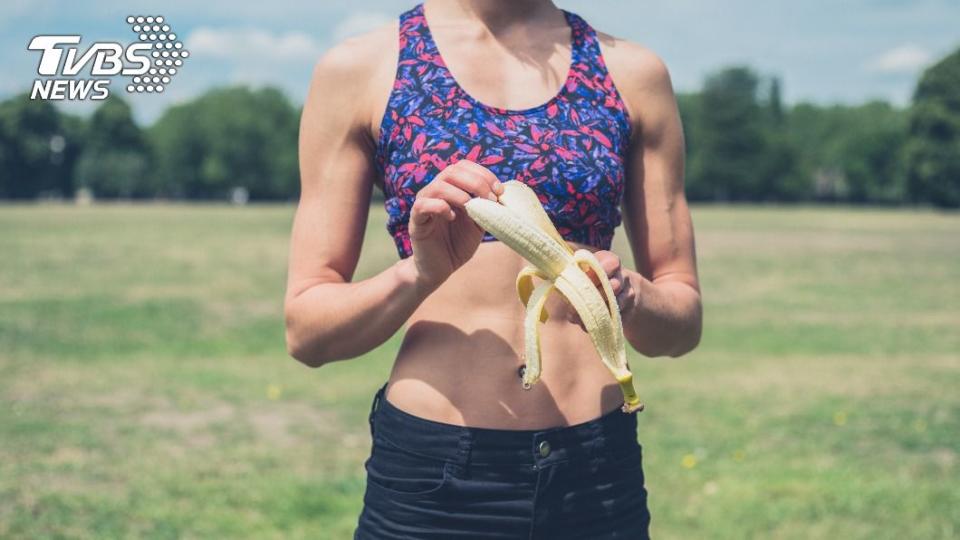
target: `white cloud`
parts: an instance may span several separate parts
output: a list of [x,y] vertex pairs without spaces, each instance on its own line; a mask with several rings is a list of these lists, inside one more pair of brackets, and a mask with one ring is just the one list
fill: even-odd
[[254,86],[270,85],[281,88],[296,102],[301,101],[305,95],[313,65],[325,47],[325,43],[311,35],[300,31],[273,32],[247,27],[199,27],[189,34],[185,42],[186,48],[191,53],[189,65],[185,65],[178,90],[183,93],[199,93],[208,87],[226,84],[244,84]]
[[269,62],[286,61],[298,62],[306,60],[314,60],[322,50],[320,44],[310,35],[300,32],[274,33],[252,28],[221,28],[199,27],[190,34],[186,41],[186,47],[195,58],[205,57],[209,58],[232,59],[242,62]]
[[905,44],[884,52],[868,61],[865,66],[868,71],[890,74],[911,74],[929,64],[933,55],[927,50],[914,44]]
[[352,14],[348,17],[337,24],[333,30],[333,41],[338,42],[349,37],[354,36],[372,30],[393,20],[395,16],[384,14],[386,13],[371,11],[361,11]]

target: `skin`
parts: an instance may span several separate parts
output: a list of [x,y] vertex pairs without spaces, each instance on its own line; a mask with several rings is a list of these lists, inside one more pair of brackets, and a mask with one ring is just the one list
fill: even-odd
[[[334,46],[316,64],[301,120],[300,145],[302,192],[293,225],[285,306],[287,344],[290,355],[311,368],[365,354],[402,329],[405,335],[389,379],[386,399],[411,414],[452,424],[503,429],[537,429],[581,423],[618,408],[623,399],[612,377],[600,360],[573,309],[558,295],[547,300],[549,319],[542,327],[543,376],[531,390],[522,390],[517,370],[523,363],[523,311],[513,285],[525,261],[500,242],[480,242],[482,231],[467,215],[462,205],[472,196],[493,197],[502,191],[497,178],[486,168],[465,160],[448,167],[417,193],[409,225],[414,254],[366,280],[353,281],[368,215],[371,191],[382,186],[373,164],[379,126],[396,71],[397,23]],[[599,33],[604,60],[628,109],[632,128],[622,214],[633,266],[611,251],[570,243],[596,252],[617,293],[628,343],[642,355],[678,357],[697,347],[701,333],[702,311],[691,220],[683,189],[683,135],[668,70],[656,54],[641,45]],[[551,99],[565,79],[570,60],[570,33],[561,13],[550,1],[427,0],[424,11],[439,49],[459,85],[483,103],[511,109],[528,108]],[[650,382],[639,380],[640,395]]]

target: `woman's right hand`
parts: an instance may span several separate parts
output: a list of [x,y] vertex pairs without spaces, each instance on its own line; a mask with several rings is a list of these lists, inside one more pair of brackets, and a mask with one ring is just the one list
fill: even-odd
[[419,279],[424,283],[434,286],[441,284],[458,268],[471,258],[476,251],[485,231],[467,215],[463,205],[473,197],[485,197],[495,201],[504,190],[495,175],[488,168],[468,160],[461,160],[446,167],[427,185],[419,190],[411,210],[409,230],[414,260]]

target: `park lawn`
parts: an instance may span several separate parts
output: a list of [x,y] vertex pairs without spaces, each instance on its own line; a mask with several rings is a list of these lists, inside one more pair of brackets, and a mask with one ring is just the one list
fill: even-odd
[[[360,508],[369,436],[366,416],[374,390],[386,380],[400,336],[361,358],[311,371],[286,356],[281,315],[291,206],[104,205],[85,208],[54,206],[0,206],[0,538],[350,538]],[[648,409],[639,416],[654,535],[659,538],[957,538],[960,524],[960,216],[921,211],[833,208],[693,207],[705,311],[705,331],[701,346],[685,359],[632,359]],[[398,257],[385,229],[383,209],[374,205],[357,279],[376,273]],[[621,228],[614,249],[631,262]]]

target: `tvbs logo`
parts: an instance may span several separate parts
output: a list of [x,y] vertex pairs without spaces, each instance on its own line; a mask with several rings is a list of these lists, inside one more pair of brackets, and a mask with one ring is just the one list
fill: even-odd
[[[29,44],[28,50],[41,52],[37,72],[40,77],[34,81],[31,91],[31,99],[52,100],[102,100],[109,97],[111,79],[117,76],[128,77],[125,88],[128,93],[162,93],[189,55],[162,16],[127,16],[126,21],[139,40],[124,46],[116,42],[95,42],[81,52],[79,35],[36,35]],[[84,78],[83,73],[89,73],[89,78]]]

